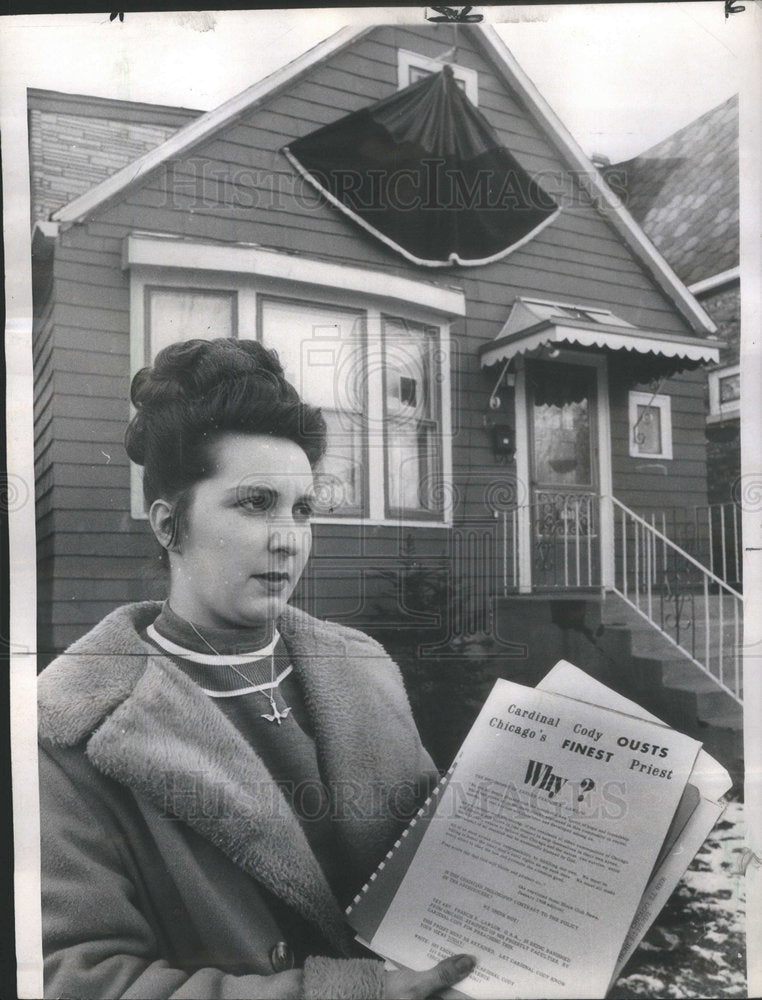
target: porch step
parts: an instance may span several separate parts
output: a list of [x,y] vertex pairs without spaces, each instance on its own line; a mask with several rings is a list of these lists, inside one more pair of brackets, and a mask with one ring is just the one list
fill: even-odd
[[620,689],[672,726],[701,741],[708,752],[717,758],[731,773],[738,785],[743,781],[743,711],[738,702],[617,595],[608,594],[601,607],[601,622],[605,629],[598,643],[610,658]]

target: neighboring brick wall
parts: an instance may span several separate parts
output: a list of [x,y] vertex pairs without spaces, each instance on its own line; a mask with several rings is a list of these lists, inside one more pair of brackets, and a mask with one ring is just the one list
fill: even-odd
[[[708,503],[725,503],[733,499],[733,485],[741,475],[740,438],[739,422],[736,418],[725,420],[721,423],[708,424],[706,429],[708,470]],[[720,354],[720,367],[738,364],[740,352],[740,286],[737,282],[731,286],[701,297],[701,303],[718,327],[717,335],[729,345]],[[709,408],[707,398],[707,413]]]
[[733,498],[733,486],[741,474],[740,437],[738,420],[719,425],[707,426],[708,498],[709,504],[730,502]]
[[177,130],[176,126],[134,123],[30,109],[29,120],[30,162],[34,165],[31,178],[31,209],[32,221],[49,218],[52,213],[143,154],[159,145]]
[[717,336],[728,343],[728,347],[721,352],[720,361],[722,367],[739,363],[740,335],[740,285],[737,281],[734,285],[700,297],[701,304],[716,324],[718,328]]

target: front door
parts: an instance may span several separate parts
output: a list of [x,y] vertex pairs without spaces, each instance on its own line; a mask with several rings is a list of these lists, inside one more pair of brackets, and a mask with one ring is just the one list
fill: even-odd
[[532,590],[558,591],[599,588],[601,583],[600,539],[600,492],[597,414],[597,370],[593,366],[533,359],[526,365],[526,396],[528,425]]

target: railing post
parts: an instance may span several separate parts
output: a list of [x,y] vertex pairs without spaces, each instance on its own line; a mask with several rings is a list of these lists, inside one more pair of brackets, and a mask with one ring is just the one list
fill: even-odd
[[513,573],[513,579],[514,587],[518,588],[518,574],[519,570],[518,561],[518,518],[517,511],[515,508],[512,512],[511,523],[512,521],[512,551]]
[[724,629],[723,606],[723,596],[722,589],[718,587],[719,626],[718,647],[719,671],[719,676],[721,683],[724,683]]
[[[643,617],[650,621],[674,645],[683,651],[695,665],[713,678],[726,691],[741,702],[741,655],[743,596],[728,583],[654,527],[659,514],[650,516],[651,523],[613,498],[613,504],[621,509],[622,546],[621,551],[622,583],[617,593]],[[661,628],[656,622],[653,589],[659,583],[661,567],[665,567],[664,584],[659,591],[662,614]],[[701,644],[698,617],[701,613],[697,606],[702,590],[704,606],[703,618],[704,640]],[[628,579],[629,569],[634,562],[634,595],[630,594]],[[726,546],[722,567],[727,571],[730,561]],[[716,588],[717,610],[712,610],[712,588]],[[730,527],[730,519],[719,519],[724,531]],[[732,669],[727,647],[732,644]],[[633,539],[628,534],[630,520],[633,526]],[[732,608],[725,609],[725,601],[732,601]],[[658,550],[659,543],[662,547],[661,557]]]
[[622,531],[622,561],[623,583],[623,591],[626,600],[628,596],[627,563],[627,522],[624,510],[621,511]]
[[740,668],[740,641],[739,602],[737,598],[733,598],[734,616],[734,661],[735,689],[736,695],[740,697],[741,693]]
[[564,583],[567,588],[569,584],[568,549],[568,496],[564,496],[564,502],[562,522],[564,557]]
[[633,520],[634,532],[634,548],[635,566],[634,587],[637,607],[640,608],[640,572],[639,568],[640,556],[639,522]]
[[580,504],[579,497],[575,497],[575,553],[576,569],[577,587],[581,586],[580,561]]
[[704,597],[705,619],[705,665],[707,670],[711,673],[711,631],[709,607],[709,582],[708,577],[704,576]]

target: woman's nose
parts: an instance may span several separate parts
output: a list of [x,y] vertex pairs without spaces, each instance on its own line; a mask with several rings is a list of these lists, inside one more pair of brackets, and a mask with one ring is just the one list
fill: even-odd
[[285,518],[281,520],[271,522],[268,543],[269,551],[276,551],[293,555],[302,550],[306,542],[306,537],[309,533],[309,529],[299,524],[291,518]]

